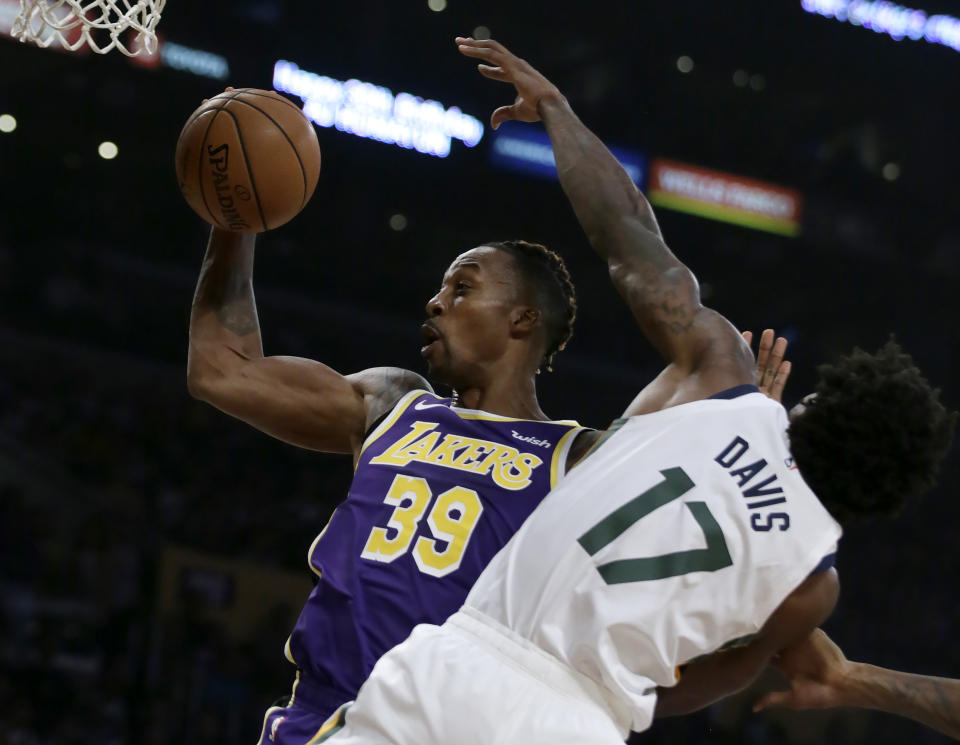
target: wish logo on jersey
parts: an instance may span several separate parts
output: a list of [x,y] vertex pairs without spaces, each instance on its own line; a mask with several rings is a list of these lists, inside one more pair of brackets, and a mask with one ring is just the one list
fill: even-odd
[[523,435],[519,433],[515,430],[511,430],[511,436],[515,439],[531,444],[546,448],[552,447],[552,443],[546,440],[538,439],[534,437]]
[[[379,455],[370,460],[371,465],[387,465],[404,467],[415,461],[485,475],[489,474],[497,485],[510,490],[524,489],[530,484],[532,471],[544,463],[543,459],[531,453],[525,453],[505,444],[454,434],[443,434],[437,430],[438,422],[414,421],[410,426],[410,431]],[[534,438],[517,438],[539,445],[543,442]]]

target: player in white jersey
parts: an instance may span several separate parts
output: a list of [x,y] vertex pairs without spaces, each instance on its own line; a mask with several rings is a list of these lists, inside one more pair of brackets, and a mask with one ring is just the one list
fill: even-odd
[[410,638],[380,659],[352,706],[327,728],[324,738],[337,745],[406,745],[616,743],[649,726],[652,717],[694,711],[749,684],[778,652],[804,637],[833,611],[840,587],[831,561],[841,530],[834,517],[889,511],[928,486],[949,443],[954,419],[911,362],[892,342],[874,356],[858,351],[835,366],[822,368],[818,391],[790,414],[757,391],[751,351],[725,317],[701,305],[695,277],[666,247],[648,202],[599,140],[579,121],[555,86],[497,42],[458,38],[461,53],[481,60],[481,74],[516,86],[516,102],[493,113],[493,126],[507,119],[544,122],[553,144],[560,182],[596,252],[607,261],[611,279],[667,366],[637,397],[565,481],[544,500],[480,576],[462,609],[441,626],[417,626]]

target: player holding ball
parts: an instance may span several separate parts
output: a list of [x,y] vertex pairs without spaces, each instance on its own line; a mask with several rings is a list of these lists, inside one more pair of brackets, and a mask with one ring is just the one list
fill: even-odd
[[206,102],[189,118],[178,143],[176,165],[181,188],[190,206],[213,227],[192,305],[187,381],[191,394],[279,439],[307,449],[352,455],[356,472],[348,494],[308,553],[310,567],[319,578],[284,649],[288,660],[297,666],[297,679],[288,706],[268,709],[260,741],[286,745],[309,743],[336,723],[339,707],[352,700],[378,658],[422,622],[440,623],[459,606],[482,569],[578,457],[595,441],[597,433],[570,421],[553,421],[539,408],[535,375],[569,340],[576,308],[573,286],[560,256],[540,245],[513,240],[474,248],[458,256],[443,277],[441,290],[427,302],[422,351],[433,378],[454,388],[455,398],[439,398],[421,375],[401,368],[372,368],[346,376],[318,361],[284,356],[264,356],[253,290],[254,234],[284,223],[300,211],[316,186],[320,155],[313,127],[295,105],[273,92],[232,88]]

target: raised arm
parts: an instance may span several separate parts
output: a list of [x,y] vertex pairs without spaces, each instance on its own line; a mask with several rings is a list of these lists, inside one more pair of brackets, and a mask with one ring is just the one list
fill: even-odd
[[766,693],[754,706],[754,711],[773,706],[784,706],[795,709],[815,709],[848,706],[879,710],[912,719],[960,741],[960,680],[905,673],[847,660],[840,648],[820,629],[815,629],[810,635],[781,654],[772,664],[787,677],[790,689]]
[[328,452],[358,454],[367,427],[407,391],[430,386],[415,373],[395,368],[375,368],[346,377],[321,363],[297,357],[264,357],[252,282],[255,236],[212,229],[191,310],[187,377],[189,393],[279,439],[306,448]]
[[520,59],[497,42],[457,38],[460,53],[483,61],[478,70],[487,77],[514,85],[518,94],[513,105],[496,109],[491,120],[495,129],[505,120],[535,121],[542,119],[551,138],[560,182],[594,250],[607,262],[613,283],[631,310],[644,334],[671,366],[672,381],[708,371],[715,379],[705,385],[725,387],[754,381],[753,362],[749,350],[736,330],[721,315],[701,305],[698,285],[692,273],[666,246],[650,205],[603,143],[579,120],[557,88],[525,61]]

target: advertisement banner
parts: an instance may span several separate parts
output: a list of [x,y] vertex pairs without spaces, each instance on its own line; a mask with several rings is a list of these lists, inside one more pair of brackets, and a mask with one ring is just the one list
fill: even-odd
[[648,198],[654,205],[755,229],[791,236],[799,235],[801,226],[802,195],[795,190],[747,178],[663,159],[655,159],[650,166]]
[[[513,122],[505,122],[493,135],[490,151],[490,162],[497,167],[556,179],[556,170],[553,149],[546,131],[540,126],[527,123]],[[642,152],[622,148],[610,147],[611,151],[627,172],[632,180],[642,189],[644,184],[646,158]]]

